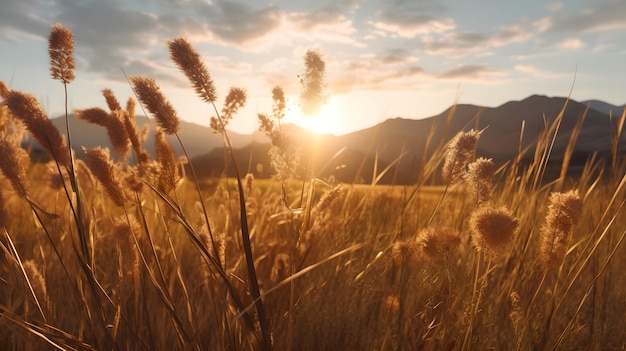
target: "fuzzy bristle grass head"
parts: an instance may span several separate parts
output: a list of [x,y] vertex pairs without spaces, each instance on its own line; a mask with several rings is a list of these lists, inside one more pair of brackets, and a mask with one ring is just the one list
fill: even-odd
[[513,216],[509,210],[503,207],[497,208],[493,208],[489,206],[484,206],[473,212],[469,222],[473,233],[472,238],[476,244],[477,248],[488,253],[491,258],[495,258],[503,253],[508,245],[513,239],[519,228],[519,220]]
[[4,175],[10,182],[14,190],[23,198],[27,198],[27,172],[30,160],[26,151],[18,145],[3,136],[0,139],[0,169]]
[[559,192],[555,192],[550,195],[548,209],[544,225],[541,228],[541,257],[544,264],[549,268],[558,268],[561,264],[566,254],[573,229],[579,220],[582,213],[583,205],[578,191],[570,191],[563,193]]
[[92,173],[102,184],[105,190],[111,199],[117,206],[124,207],[126,199],[126,194],[114,163],[110,157],[109,150],[103,148],[98,147],[90,149],[83,149],[85,154],[85,163]]
[[47,150],[51,157],[64,167],[68,168],[70,164],[70,154],[64,137],[54,125],[45,113],[44,113],[36,99],[33,95],[24,93],[17,91],[10,91],[5,102],[11,113],[25,124],[28,130],[39,143],[43,147]]
[[145,105],[148,110],[155,118],[160,127],[169,135],[175,134],[180,128],[180,121],[178,116],[172,105],[161,91],[154,78],[151,78],[139,76],[130,76],[130,80],[137,95],[139,100]]
[[75,78],[74,71],[76,67],[74,59],[74,37],[72,31],[61,24],[56,24],[52,26],[49,38],[49,45],[48,49],[50,60],[50,67],[52,78],[60,81],[66,84],[70,83]]
[[215,86],[210,74],[199,54],[187,39],[181,37],[167,42],[169,48],[170,56],[179,68],[186,76],[191,83],[199,97],[206,102],[212,103],[216,101],[217,97]]
[[458,182],[465,171],[475,152],[476,147],[480,134],[480,132],[473,130],[466,132],[459,132],[452,140],[449,144],[445,158],[442,174],[443,179],[446,184],[450,186]]

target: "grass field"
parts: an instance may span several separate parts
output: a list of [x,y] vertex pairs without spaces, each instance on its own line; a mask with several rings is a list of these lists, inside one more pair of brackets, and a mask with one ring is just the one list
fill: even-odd
[[[565,171],[556,179],[543,178],[552,139],[558,131],[559,117],[538,140],[533,163],[523,164],[520,157],[499,168],[474,153],[479,132],[462,132],[445,145],[420,169],[422,181],[410,186],[343,184],[315,177],[315,164],[297,164],[298,158],[279,129],[281,91],[275,89],[273,115],[261,117],[262,129],[271,140],[276,179],[256,179],[237,170],[238,178],[196,179],[193,172],[181,177],[182,164],[164,135],[177,135],[177,118],[153,79],[129,77],[140,103],[157,120],[156,157],[147,154],[134,124],[134,100],[123,109],[109,90],[104,92],[110,111],[95,109],[79,111],[79,116],[108,129],[115,149],[81,150],[71,145],[71,130],[64,140],[32,95],[2,87],[2,135],[0,139],[1,198],[0,215],[0,350],[66,349],[71,350],[470,350],[624,350],[626,346],[626,208],[626,161],[616,148],[611,160],[590,160],[580,176],[572,180]],[[168,43],[172,57],[204,101],[216,107],[210,77],[189,43],[179,38]],[[71,31],[54,25],[50,38],[51,72],[65,87],[72,81]],[[212,125],[228,142],[227,123],[246,100],[237,89],[231,90]],[[47,164],[32,163],[20,145],[25,128],[43,145],[53,160]],[[306,56],[305,67],[324,71],[314,57]],[[123,161],[113,161],[108,153],[116,153]],[[618,141],[626,115],[620,118]],[[433,178],[442,185],[428,186]]]

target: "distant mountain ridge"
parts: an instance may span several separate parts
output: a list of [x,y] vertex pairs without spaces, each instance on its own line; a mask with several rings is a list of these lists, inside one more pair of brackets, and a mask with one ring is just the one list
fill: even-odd
[[[494,108],[465,104],[455,105],[435,116],[418,120],[402,118],[389,119],[375,126],[341,136],[325,135],[316,135],[309,131],[293,125],[284,126],[305,151],[314,141],[316,155],[322,176],[334,175],[339,180],[349,182],[355,181],[371,182],[375,166],[378,172],[393,163],[392,169],[381,179],[382,183],[410,184],[414,181],[422,160],[431,157],[435,146],[446,142],[460,131],[473,129],[484,130],[477,146],[477,156],[493,158],[496,163],[502,164],[514,158],[520,148],[528,148],[527,157],[533,156],[533,144],[542,131],[556,118],[567,102],[559,132],[555,140],[551,158],[556,163],[561,160],[577,121],[585,114],[585,119],[575,145],[575,153],[572,160],[574,168],[583,164],[588,157],[595,153],[600,157],[609,157],[611,153],[611,143],[623,106],[614,106],[594,99],[581,103],[564,98],[533,95],[519,101],[511,101]],[[198,173],[205,176],[221,174],[225,168],[222,136],[212,134],[210,128],[182,121],[180,135]],[[258,163],[266,171],[259,176],[267,176],[272,172],[268,154],[269,140],[260,133],[245,135],[229,132],[235,155],[243,171],[256,169]],[[72,144],[77,147],[110,146],[105,129],[71,117]],[[626,153],[626,138],[622,135],[618,145],[623,158]],[[65,129],[65,118],[52,119],[62,133]],[[153,153],[153,127],[145,147]],[[140,127],[149,120],[144,117],[137,120]],[[178,142],[172,139],[172,145],[181,153]],[[426,150],[426,141],[430,134],[431,145]],[[605,111],[612,111],[612,120]],[[448,115],[454,116],[448,121]]]

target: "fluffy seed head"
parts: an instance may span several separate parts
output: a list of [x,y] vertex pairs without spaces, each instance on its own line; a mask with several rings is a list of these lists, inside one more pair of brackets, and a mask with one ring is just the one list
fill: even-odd
[[415,258],[419,260],[432,261],[444,258],[456,250],[460,243],[461,239],[458,231],[452,228],[446,227],[427,227],[420,231],[417,236],[415,242]]
[[473,234],[472,238],[479,249],[485,251],[493,258],[503,253],[508,243],[512,241],[519,228],[519,220],[511,215],[510,211],[504,207],[495,209],[489,206],[483,206],[473,212],[470,221],[470,226]]
[[164,133],[158,130],[155,134],[155,140],[156,158],[159,166],[158,185],[159,190],[166,194],[175,189],[180,178],[178,160],[171,144],[166,138]]
[[495,176],[495,165],[492,160],[481,157],[468,165],[468,171],[465,176],[466,179],[471,186],[474,200],[476,205],[479,206],[489,201],[493,187],[493,180]]
[[74,71],[76,67],[73,54],[74,48],[74,39],[72,31],[61,24],[56,24],[51,27],[49,39],[49,45],[48,49],[50,60],[50,67],[52,78],[59,80],[65,84],[69,83],[75,78]]
[[214,83],[208,70],[201,59],[200,55],[191,44],[184,38],[178,38],[168,42],[168,46],[171,58],[186,76],[193,86],[196,92],[203,101],[211,103],[216,101],[216,91]]
[[474,154],[477,142],[480,136],[480,132],[473,130],[466,132],[459,132],[452,140],[449,144],[443,167],[442,176],[446,184],[450,186],[456,183],[464,172],[467,165],[471,160]]
[[8,94],[10,90],[3,80],[0,80],[0,97],[1,97],[6,100],[8,96]]
[[170,102],[166,100],[165,96],[163,95],[154,78],[150,78],[138,76],[130,76],[130,80],[139,99],[153,115],[162,129],[169,135],[175,134],[180,129],[180,122],[176,112]]
[[99,147],[96,148],[88,149],[83,148],[85,155],[85,163],[92,173],[102,184],[109,196],[116,205],[123,207],[126,196],[124,189],[115,166],[110,157],[109,150]]
[[312,50],[308,50],[304,57],[305,68],[300,76],[301,90],[301,107],[303,112],[307,115],[313,115],[320,111],[321,107],[327,102],[326,87],[326,64],[319,51]]
[[318,202],[312,210],[312,215],[317,215],[326,210],[328,210],[333,202],[342,195],[344,189],[341,185],[337,185],[322,195]]
[[121,253],[123,266],[122,270],[123,274],[123,289],[126,289],[125,294],[129,295],[131,291],[138,291],[139,285],[140,265],[141,263],[140,256],[135,243],[135,238],[140,239],[142,230],[141,226],[134,217],[130,217],[118,218],[114,221],[112,230],[114,241],[119,245],[119,249]]
[[125,125],[125,111],[121,110],[115,110],[111,113],[106,126],[107,132],[110,140],[112,144],[114,150],[117,155],[121,157],[125,157],[130,150],[131,145],[129,135]]
[[106,88],[102,90],[103,97],[104,96],[108,106],[111,111],[117,111],[122,109],[120,104],[116,97],[111,89]]
[[241,107],[245,105],[247,99],[247,95],[246,90],[241,88],[235,87],[231,87],[225,99],[221,117],[223,124],[224,128]]
[[391,251],[391,257],[395,264],[400,266],[406,263],[414,257],[415,245],[405,240],[400,240],[402,241],[397,241],[393,243]]
[[545,222],[541,229],[541,235],[542,239],[541,246],[541,254],[542,260],[548,268],[558,268],[564,260],[568,247],[571,235],[575,226],[582,215],[583,205],[578,191],[569,191],[565,193],[555,192],[550,195],[548,209]]
[[283,89],[279,86],[275,86],[272,91],[273,106],[272,107],[272,114],[275,119],[280,120],[284,117],[285,114],[284,111],[286,107],[285,95]]
[[27,152],[19,146],[8,140],[5,136],[0,139],[0,169],[5,176],[10,182],[15,192],[19,194],[22,197],[27,198],[27,193],[26,189],[27,181],[27,173],[29,162],[29,158]]
[[44,277],[34,261],[28,260],[23,263],[23,267],[26,274],[35,294],[40,305],[45,313],[50,313],[51,305],[51,301],[47,290],[47,286],[46,281]]
[[260,113],[258,113],[259,127],[259,131],[263,132],[264,134],[270,138],[271,138],[272,134],[274,130],[274,123],[267,115]]
[[10,91],[5,102],[11,113],[25,124],[28,130],[39,143],[43,147],[47,150],[51,157],[64,167],[69,168],[70,162],[70,154],[64,138],[43,111],[34,96],[17,91]]
[[105,127],[107,124],[109,118],[109,114],[103,109],[95,107],[97,108],[91,108],[83,110],[79,110],[75,111],[76,118],[87,121],[87,122],[101,126]]

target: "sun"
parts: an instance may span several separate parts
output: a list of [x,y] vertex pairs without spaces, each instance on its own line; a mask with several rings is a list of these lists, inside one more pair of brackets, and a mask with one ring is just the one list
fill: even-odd
[[333,101],[329,101],[323,105],[318,113],[314,115],[304,115],[299,106],[295,105],[288,106],[288,111],[285,122],[292,123],[318,134],[332,134],[336,133],[339,122],[341,118],[341,113]]

